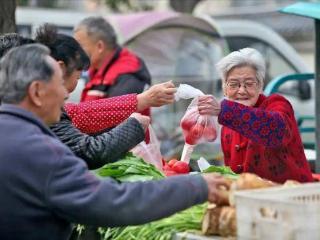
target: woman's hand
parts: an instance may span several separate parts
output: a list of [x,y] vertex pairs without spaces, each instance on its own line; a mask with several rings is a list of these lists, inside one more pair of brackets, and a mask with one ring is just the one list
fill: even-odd
[[138,102],[137,111],[141,111],[149,107],[158,107],[163,105],[170,104],[174,102],[174,95],[176,91],[176,89],[174,85],[171,81],[170,81],[163,83],[154,85],[149,88],[149,89],[142,93],[137,95]]
[[143,115],[139,113],[133,113],[128,117],[133,118],[135,118],[140,124],[144,131],[145,133],[148,128],[151,120],[150,121],[150,117]]
[[206,95],[204,96],[200,96],[198,99],[198,109],[200,114],[203,115],[218,116],[221,110],[221,107],[220,102],[219,102],[211,95]]

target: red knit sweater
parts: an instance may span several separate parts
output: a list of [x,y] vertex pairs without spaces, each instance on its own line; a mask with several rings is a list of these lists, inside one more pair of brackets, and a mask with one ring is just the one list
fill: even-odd
[[238,173],[245,172],[251,172],[270,180],[281,183],[289,179],[296,180],[302,182],[311,182],[312,178],[311,171],[305,156],[303,146],[291,104],[282,96],[275,94],[268,97],[260,95],[255,107],[248,107],[233,101],[223,100],[221,105],[222,110],[218,117],[219,123],[223,125],[221,136],[222,150],[223,148],[225,164],[231,167],[232,170]]

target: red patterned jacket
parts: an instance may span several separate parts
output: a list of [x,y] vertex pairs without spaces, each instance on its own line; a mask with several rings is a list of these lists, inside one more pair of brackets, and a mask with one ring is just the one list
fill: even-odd
[[117,96],[119,97],[108,98],[92,101],[82,102],[78,104],[68,103],[64,107],[72,122],[81,132],[89,134],[97,133],[109,128],[113,127],[119,124],[129,117],[131,114],[137,110],[137,94],[126,94],[128,95]]
[[255,107],[248,107],[233,101],[223,100],[221,105],[222,109],[218,117],[219,123],[223,125],[221,135],[221,142],[224,155],[225,164],[231,167],[232,170],[238,173],[245,172],[255,173],[261,177],[277,182],[282,183],[289,179],[296,180],[300,182],[311,182],[312,178],[311,171],[305,156],[303,146],[291,104],[282,96],[275,94],[268,97],[260,95]]

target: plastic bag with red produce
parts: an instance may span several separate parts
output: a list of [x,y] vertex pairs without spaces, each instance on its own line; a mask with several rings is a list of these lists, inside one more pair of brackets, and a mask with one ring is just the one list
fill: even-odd
[[200,115],[198,109],[198,97],[204,95],[200,90],[186,84],[181,84],[178,89],[176,95],[176,100],[182,98],[186,99],[190,98],[194,98],[188,107],[185,114],[181,120],[180,125],[183,131],[184,136],[185,140],[185,145],[182,154],[181,160],[188,163],[189,161],[195,145],[205,142],[213,142],[217,138],[218,132],[217,126],[217,121],[216,117],[211,116],[207,115]]
[[153,129],[150,124],[148,129],[150,138],[148,145],[144,140],[131,150],[132,153],[137,156],[142,158],[144,161],[154,165],[156,168],[162,171],[163,165],[162,161],[162,157],[160,149],[160,143],[156,136],[156,135]]

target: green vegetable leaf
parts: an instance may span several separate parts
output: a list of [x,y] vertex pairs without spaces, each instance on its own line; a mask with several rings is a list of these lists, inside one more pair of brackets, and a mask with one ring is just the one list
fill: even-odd
[[210,173],[214,172],[219,173],[224,176],[227,177],[231,178],[236,179],[238,178],[238,174],[234,173],[231,169],[230,167],[226,166],[216,166],[212,165],[206,169],[201,172],[206,173]]

